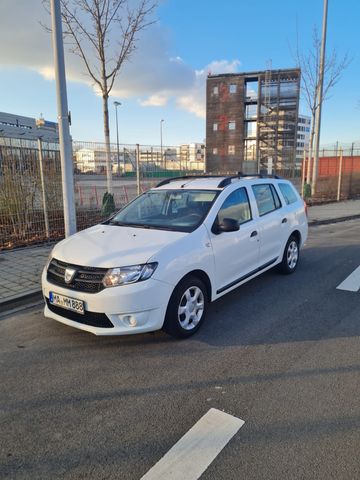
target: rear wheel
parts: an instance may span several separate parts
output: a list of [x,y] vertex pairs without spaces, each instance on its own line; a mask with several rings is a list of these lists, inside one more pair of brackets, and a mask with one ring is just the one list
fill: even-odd
[[208,300],[206,288],[203,282],[196,277],[190,276],[180,282],[175,288],[169,302],[163,327],[164,331],[174,337],[185,338],[190,336],[196,332],[200,327],[205,318]]
[[284,274],[289,274],[293,273],[296,269],[298,264],[300,251],[299,246],[299,241],[296,236],[291,236],[288,241],[285,248],[282,261],[279,266],[279,270]]

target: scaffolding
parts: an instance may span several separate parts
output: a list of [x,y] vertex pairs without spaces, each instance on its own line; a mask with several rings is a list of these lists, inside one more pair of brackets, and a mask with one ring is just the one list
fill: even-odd
[[298,111],[300,82],[300,72],[297,70],[292,71],[266,70],[264,74],[259,77],[259,108],[257,142],[258,159],[259,171],[265,171],[268,173],[292,173],[295,167]]

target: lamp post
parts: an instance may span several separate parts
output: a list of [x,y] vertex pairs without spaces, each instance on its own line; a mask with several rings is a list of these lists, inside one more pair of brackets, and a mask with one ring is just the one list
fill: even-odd
[[69,115],[67,97],[64,56],[60,0],[50,0],[52,27],[52,33],[56,88],[58,119],[62,181],[63,204],[64,216],[65,236],[68,237],[76,232],[76,217],[74,195],[73,163],[72,156],[72,146],[69,125]]
[[[117,141],[117,157],[118,171],[119,176],[120,174],[120,159],[119,144],[119,140],[118,121],[118,111],[117,107],[121,105],[121,102],[116,101],[112,102],[114,103],[116,115],[116,123]],[[124,170],[124,175],[125,173],[125,168]]]
[[160,140],[161,156],[161,163],[163,160],[163,146],[162,129],[162,125],[164,121],[164,119],[161,119],[160,122]]
[[327,27],[328,5],[328,0],[324,0],[323,15],[322,35],[320,55],[320,62],[318,76],[317,103],[318,107],[316,111],[315,122],[315,151],[313,167],[312,184],[312,196],[316,193],[317,180],[318,174],[318,163],[319,159],[320,139],[321,118],[323,98],[323,87],[325,71],[325,61],[326,63],[325,55],[326,43]]

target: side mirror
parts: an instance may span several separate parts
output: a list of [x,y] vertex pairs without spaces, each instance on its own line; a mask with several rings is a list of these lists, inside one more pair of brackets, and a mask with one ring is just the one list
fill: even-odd
[[218,233],[225,232],[231,232],[238,231],[240,228],[239,223],[237,220],[230,218],[224,218],[222,222],[223,223],[218,224],[217,227],[217,231]]

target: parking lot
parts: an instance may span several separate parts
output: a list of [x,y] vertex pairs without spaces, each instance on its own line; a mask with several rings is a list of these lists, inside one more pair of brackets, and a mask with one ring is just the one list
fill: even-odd
[[360,477],[359,445],[360,429],[359,292],[336,289],[360,264],[360,227],[358,219],[341,223],[312,227],[297,272],[288,277],[270,271],[237,289],[211,305],[207,322],[195,336],[187,340],[177,341],[160,332],[130,337],[96,337],[44,318],[40,306],[0,319],[0,479],[140,479],[213,407],[245,422],[201,475],[202,480],[317,479],[354,479]]

